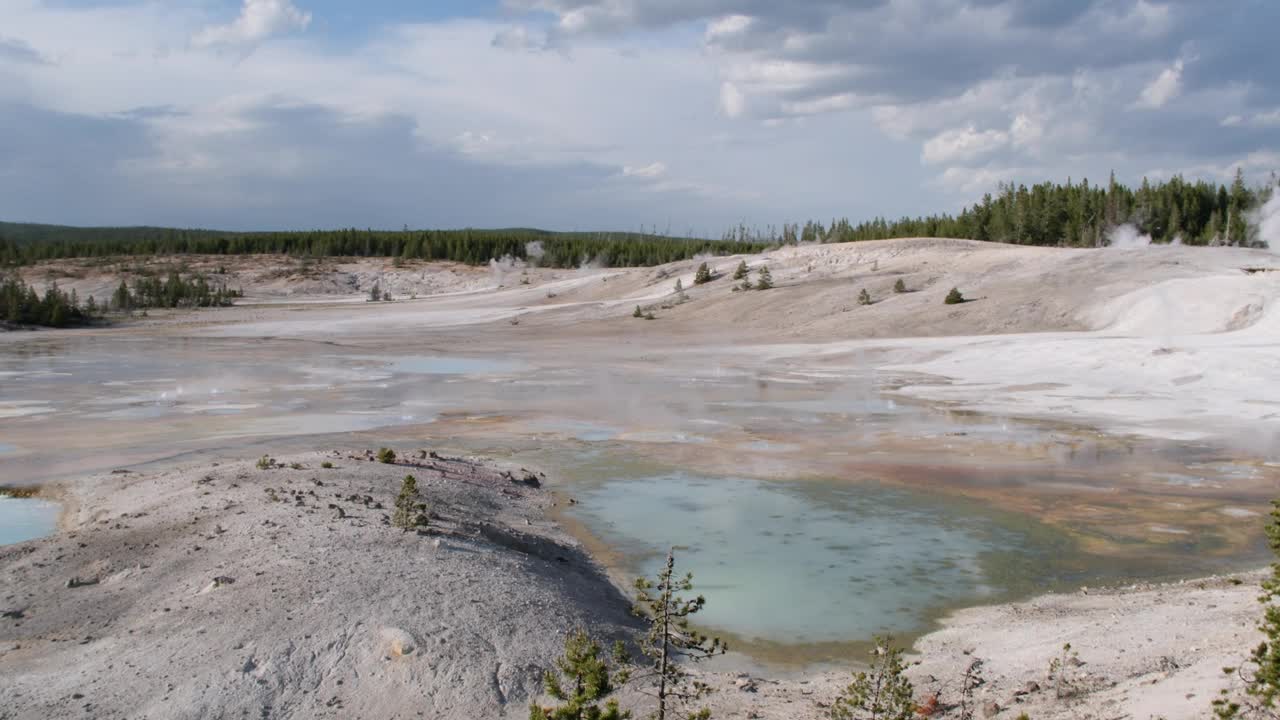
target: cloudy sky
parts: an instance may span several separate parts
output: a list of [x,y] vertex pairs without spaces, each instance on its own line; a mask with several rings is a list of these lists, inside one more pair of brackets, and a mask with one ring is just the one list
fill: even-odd
[[367,0],[0,0],[0,219],[81,224],[158,224],[231,228],[538,226],[558,229],[645,228],[717,235],[728,225],[954,210],[1004,181],[1080,178],[1193,176],[1224,180],[1239,166],[1258,182],[1280,167],[1280,69],[1274,46],[1280,2],[1259,0]]

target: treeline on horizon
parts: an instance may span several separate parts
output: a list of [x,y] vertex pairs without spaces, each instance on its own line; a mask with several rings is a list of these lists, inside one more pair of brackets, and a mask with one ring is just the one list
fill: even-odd
[[211,255],[278,254],[301,256],[390,257],[427,260],[450,260],[474,265],[509,256],[556,268],[575,267],[588,262],[605,266],[652,266],[708,254],[717,255],[758,252],[784,244],[845,242],[903,237],[950,237],[1018,244],[1087,247],[1105,246],[1112,229],[1129,224],[1158,243],[1177,242],[1193,245],[1260,245],[1256,230],[1248,221],[1248,213],[1268,201],[1276,185],[1274,175],[1268,185],[1250,189],[1239,171],[1230,186],[1175,177],[1153,185],[1145,179],[1135,191],[1111,177],[1106,184],[1045,182],[1031,186],[1006,184],[956,215],[940,214],[890,221],[880,217],[854,225],[847,219],[757,229],[741,225],[726,231],[720,240],[675,237],[654,233],[597,233],[510,229],[411,230],[389,231],[351,229],[322,231],[239,232],[151,227],[121,228],[83,228],[47,225],[0,223],[0,264],[19,265],[60,258],[130,255],[206,254]]

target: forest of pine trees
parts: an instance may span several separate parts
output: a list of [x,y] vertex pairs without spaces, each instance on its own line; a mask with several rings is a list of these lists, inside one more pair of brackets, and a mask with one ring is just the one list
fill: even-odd
[[114,309],[124,311],[160,308],[225,307],[233,304],[234,299],[242,295],[239,291],[227,288],[225,284],[213,285],[203,275],[196,275],[189,279],[184,279],[174,270],[163,281],[157,277],[145,277],[136,279],[132,288],[123,279],[113,294],[111,304]]
[[36,325],[50,327],[71,327],[85,324],[98,314],[98,309],[92,297],[82,305],[74,292],[67,293],[60,290],[56,284],[50,285],[43,295],[24,283],[18,277],[0,277],[0,322],[17,325]]
[[721,240],[704,240],[635,233],[554,233],[536,230],[423,230],[381,231],[352,229],[331,231],[233,233],[216,231],[155,228],[84,228],[0,223],[0,265],[28,264],[42,260],[75,257],[192,254],[234,255],[267,253],[312,256],[400,257],[405,259],[450,260],[476,265],[506,256],[525,259],[531,243],[540,246],[539,266],[573,268],[587,261],[608,266],[651,266],[691,258],[700,254],[725,254],[762,251],[770,245],[767,241],[740,243]]
[[781,244],[843,242],[901,237],[951,237],[1021,244],[1094,247],[1107,244],[1108,231],[1128,223],[1157,243],[1178,241],[1192,245],[1258,245],[1257,230],[1247,223],[1248,213],[1267,201],[1276,188],[1275,176],[1262,188],[1250,188],[1239,171],[1230,186],[1175,178],[1153,184],[1144,179],[1136,191],[1111,178],[1106,184],[1045,182],[1031,186],[1007,184],[956,215],[941,214],[890,221],[880,217],[854,225],[846,219],[756,229],[741,225],[727,231],[720,240],[704,240],[647,233],[565,233],[526,229],[403,230],[399,231],[347,230],[243,233],[146,227],[130,228],[92,228],[0,223],[0,266],[25,264],[56,258],[131,255],[212,254],[228,255],[268,253],[304,256],[357,256],[456,261],[475,265],[506,256],[528,260],[530,247],[538,246],[537,264],[549,267],[575,267],[588,260],[602,266],[652,266],[708,254],[756,253]]

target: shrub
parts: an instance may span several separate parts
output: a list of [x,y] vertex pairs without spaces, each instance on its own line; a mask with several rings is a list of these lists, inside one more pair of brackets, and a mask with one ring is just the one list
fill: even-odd
[[830,713],[831,720],[912,720],[916,713],[916,704],[913,698],[914,688],[905,674],[905,666],[902,660],[902,650],[892,646],[892,637],[876,637],[876,646],[871,652],[872,659],[868,670],[856,674],[852,682],[833,702]]
[[378,302],[382,300],[382,293],[379,284],[375,282],[373,286],[370,288],[369,299],[372,302]]
[[758,279],[755,286],[756,290],[766,290],[774,287],[772,280],[771,274],[767,266],[762,266],[758,273]]
[[381,447],[376,456],[378,462],[385,464],[393,464],[396,460],[396,454],[392,449],[385,447]]
[[290,464],[290,469],[297,470],[301,470],[305,467],[300,463],[295,462]]
[[419,493],[415,476],[406,475],[402,482],[400,491],[395,501],[395,509],[392,519],[392,524],[406,532],[411,529],[428,525],[427,509],[425,504],[420,502]]
[[696,272],[694,280],[695,285],[700,285],[710,282],[714,279],[707,262],[701,263]]
[[733,280],[742,280],[748,277],[749,270],[744,259],[737,267],[733,276]]
[[871,297],[868,291],[865,288],[860,291],[858,298],[858,305],[871,305],[872,301]]
[[[1280,562],[1272,564],[1272,573],[1262,582],[1262,593],[1258,598],[1264,609],[1259,628],[1265,639],[1253,649],[1244,667],[1223,669],[1226,674],[1240,677],[1245,683],[1243,698],[1233,698],[1232,688],[1222,690],[1220,696],[1212,702],[1215,716],[1221,720],[1230,720],[1277,717],[1277,706],[1280,702],[1280,606],[1276,602],[1280,597]],[[1265,530],[1270,549],[1280,559],[1280,501],[1275,501]]]
[[263,470],[274,468],[277,462],[272,458],[266,455],[264,455],[257,461],[256,466],[258,469]]
[[321,467],[324,469],[333,469],[334,466],[332,462],[328,461],[321,462]]
[[644,313],[639,305],[637,305],[632,315],[633,318],[644,318]]
[[555,662],[556,672],[546,671],[544,678],[544,687],[547,694],[563,704],[555,709],[532,704],[530,708],[530,720],[627,720],[632,715],[620,709],[616,700],[609,699],[602,710],[597,704],[629,679],[625,666],[628,661],[622,642],[614,644],[612,663],[601,656],[602,648],[581,629],[566,638],[564,656]]
[[948,305],[961,304],[967,301],[958,290],[959,289],[953,287],[945,298],[944,303]]
[[900,294],[907,292],[907,288],[903,279],[899,278],[895,283],[893,287],[893,291]]

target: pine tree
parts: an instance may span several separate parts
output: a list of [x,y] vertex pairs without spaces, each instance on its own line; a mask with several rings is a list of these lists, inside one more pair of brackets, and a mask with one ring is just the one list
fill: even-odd
[[1280,603],[1280,540],[1280,501],[1274,501],[1269,521],[1265,529],[1269,546],[1279,560],[1271,565],[1272,573],[1262,584],[1262,593],[1258,601],[1265,607],[1259,627],[1265,638],[1252,652],[1243,668],[1223,668],[1226,675],[1243,677],[1245,684],[1243,698],[1234,698],[1230,689],[1221,690],[1221,696],[1213,701],[1214,714],[1221,720],[1268,719],[1280,718]]
[[621,711],[616,700],[608,698],[603,709],[597,704],[628,680],[626,651],[620,641],[614,645],[611,662],[601,656],[602,648],[581,629],[566,638],[564,656],[556,660],[556,672],[546,671],[544,678],[545,692],[563,705],[555,708],[546,708],[535,703],[530,706],[530,720],[626,720],[631,717],[631,713]]
[[868,670],[856,673],[853,680],[832,704],[830,714],[831,720],[912,720],[916,715],[916,705],[913,698],[914,688],[906,676],[901,650],[892,646],[892,638],[877,637],[871,655],[872,659]]
[[637,305],[633,313],[632,318],[644,318],[644,313],[641,308],[641,306]]
[[400,491],[395,501],[395,508],[392,519],[392,524],[406,532],[411,529],[428,525],[427,506],[420,501],[416,478],[411,475],[406,475],[402,482]]
[[872,299],[868,291],[864,287],[860,292],[858,297],[858,301],[859,305],[872,305]]
[[694,280],[695,285],[701,285],[712,281],[713,277],[708,265],[706,262],[702,262],[696,272]]
[[907,292],[907,288],[903,279],[899,278],[895,283],[893,289],[895,293],[901,294]]
[[735,271],[733,278],[735,280],[743,280],[747,278],[749,271],[745,260],[742,260]]
[[758,278],[755,287],[758,290],[766,290],[774,287],[772,280],[771,274],[767,266],[762,266],[758,272]]
[[[703,683],[690,680],[680,663],[681,659],[697,662],[726,652],[725,645],[717,638],[710,638],[695,631],[689,626],[689,618],[703,609],[706,600],[701,595],[689,600],[681,595],[693,590],[692,573],[678,578],[674,572],[674,554],[670,550],[665,564],[654,582],[641,577],[635,581],[637,596],[636,613],[648,621],[649,629],[641,641],[641,651],[652,663],[652,673],[645,678],[654,684],[657,707],[654,717],[658,720],[665,720],[669,709],[673,711],[676,706],[693,703],[710,693],[711,689]],[[708,709],[704,708],[687,716],[692,719],[705,720],[711,717]]]
[[945,298],[944,303],[948,305],[959,304],[966,302],[966,300],[957,288],[953,287]]

